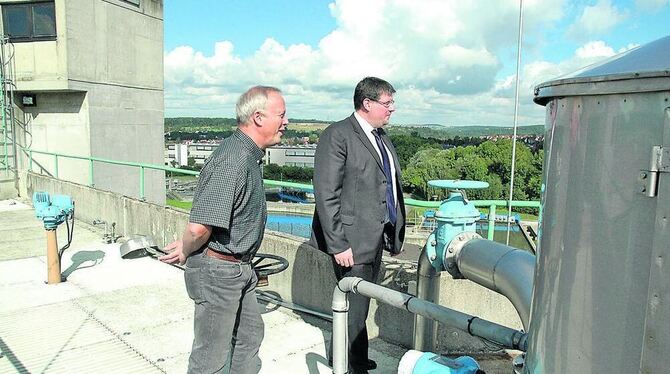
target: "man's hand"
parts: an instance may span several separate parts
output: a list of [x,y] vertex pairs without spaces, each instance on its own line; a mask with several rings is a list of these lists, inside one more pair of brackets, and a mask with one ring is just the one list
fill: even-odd
[[186,261],[186,257],[183,252],[183,241],[180,239],[174,242],[169,244],[163,249],[167,254],[158,258],[161,261],[166,263],[173,264],[177,263],[181,265],[184,265]]
[[337,264],[343,267],[352,267],[354,264],[353,252],[351,248],[348,249],[340,253],[334,255],[335,260]]

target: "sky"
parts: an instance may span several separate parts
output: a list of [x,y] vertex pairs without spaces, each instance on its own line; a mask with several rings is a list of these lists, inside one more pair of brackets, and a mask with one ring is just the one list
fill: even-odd
[[[238,96],[249,87],[260,84],[276,86],[283,91],[289,118],[333,121],[343,119],[353,112],[353,88],[364,76],[377,76],[390,82],[398,92],[394,95],[396,110],[391,119],[392,124],[419,124],[513,126],[519,17],[519,1],[503,0],[204,0],[197,1],[169,0],[164,3],[164,51],[165,117],[234,117],[234,107]],[[523,5],[523,23],[518,122],[519,126],[544,124],[545,108],[533,103],[533,87],[542,83],[670,34],[670,0],[524,0]]]

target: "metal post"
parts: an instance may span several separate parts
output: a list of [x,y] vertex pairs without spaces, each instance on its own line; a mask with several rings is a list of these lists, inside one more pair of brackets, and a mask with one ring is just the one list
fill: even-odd
[[492,241],[494,239],[495,225],[496,206],[495,204],[491,204],[489,208],[489,215],[488,224],[487,239]]
[[142,166],[140,166],[140,198],[141,200],[145,200],[145,168]]
[[31,148],[29,151],[29,171],[32,172],[33,170],[33,153]]
[[55,178],[59,178],[58,165],[58,155],[56,154],[54,154],[54,176]]
[[512,145],[510,180],[509,199],[507,219],[506,245],[509,245],[511,226],[510,220],[512,212],[512,205],[514,185],[516,151],[517,133],[518,118],[519,98],[519,93],[520,71],[522,47],[523,23],[523,0],[519,0],[519,7],[518,37],[517,56],[517,61],[515,81],[515,100],[513,128]]
[[94,186],[94,177],[93,170],[94,172],[93,165],[93,160],[91,159],[89,159],[89,186],[92,187]]
[[48,284],[56,284],[61,282],[61,272],[60,259],[58,255],[58,251],[57,236],[55,228],[54,229],[46,230],[47,242],[47,250]]
[[[419,257],[419,261],[417,275],[417,297],[424,300],[435,303],[439,303],[440,283],[441,273],[437,272],[431,264],[426,252],[426,248],[424,247]],[[414,319],[414,334],[413,343],[414,349],[421,351],[427,351],[431,352],[435,350],[435,343],[437,335],[437,325],[435,321],[417,314]]]
[[[349,304],[348,303],[348,293],[340,289],[339,283],[334,289],[332,305],[333,319],[332,344],[333,360],[333,374],[342,374],[347,373],[348,367],[348,317]],[[339,282],[349,282],[363,279],[357,278],[344,278]]]
[[0,51],[2,58],[0,62],[0,81],[1,89],[0,98],[2,101],[2,127],[3,131],[4,165],[5,172],[8,173],[9,166],[8,155],[8,137],[7,132],[6,113],[7,109],[6,105],[5,78],[5,63],[6,65],[4,50],[5,42],[4,37],[0,44],[1,51]]

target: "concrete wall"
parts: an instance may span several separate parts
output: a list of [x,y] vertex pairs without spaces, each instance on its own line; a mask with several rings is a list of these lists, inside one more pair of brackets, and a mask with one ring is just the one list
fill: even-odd
[[[138,234],[151,235],[160,246],[180,237],[188,218],[188,213],[107,192],[30,173],[21,173],[21,195],[28,198],[35,191],[72,195],[76,205],[76,218],[87,221],[99,219],[117,223],[118,233],[127,235]],[[274,232],[266,232],[260,252],[279,255],[289,261],[289,269],[279,274],[270,276],[269,286],[263,289],[295,303],[323,312],[330,313],[331,298],[335,283],[330,257],[308,245],[304,239]],[[514,328],[521,329],[521,323],[511,303],[502,296],[466,280],[455,280],[445,273],[440,277],[441,287],[440,304],[467,313]],[[371,336],[411,348],[413,333],[413,315],[372,301],[367,328]],[[416,267],[414,263],[384,258],[380,281],[383,286],[406,292],[411,288],[416,279]],[[459,330],[440,326],[438,333],[438,346],[441,350],[453,352],[480,352],[498,349]]]
[[[16,127],[17,141],[21,146],[31,147],[36,150],[88,157],[91,153],[90,144],[90,122],[88,114],[88,97],[86,92],[73,92],[41,92],[36,95],[36,107],[23,107],[16,111],[16,115],[25,124],[29,132],[25,133],[20,127]],[[69,159],[59,159],[59,177],[71,181],[84,184],[88,184],[88,165],[86,161]],[[54,156],[34,154],[33,170],[41,170],[50,175],[55,174]],[[26,169],[27,163],[24,159],[19,166]]]
[[[20,91],[53,90],[62,90],[68,88],[67,44],[66,39],[66,0],[55,0],[56,29],[57,40],[14,43],[14,63],[15,75],[14,80],[16,85],[15,90]],[[22,2],[15,0],[0,0],[0,11],[2,4]]]
[[[80,156],[86,156],[159,165],[163,165],[163,112],[163,0],[141,0],[139,6],[120,0],[55,0],[57,41],[15,43],[15,56],[17,91],[15,99],[19,103],[23,91],[36,94],[37,107],[18,107],[18,118],[27,124],[28,133],[16,132],[19,144],[38,150]],[[94,184],[100,188],[139,198],[140,169],[97,163],[94,168]],[[165,180],[163,171],[146,170],[144,196],[149,201],[161,204],[165,203]],[[59,164],[59,177],[74,182],[88,184],[89,170],[87,161],[60,159]],[[53,157],[39,155],[34,158],[47,174],[54,175]],[[20,165],[25,168],[27,163],[25,159]],[[12,0],[0,0],[4,4]]]
[[163,17],[162,0],[142,0],[139,7],[127,2],[116,0],[103,1],[99,0],[67,0],[66,5],[66,14],[68,67],[68,75],[70,80],[128,86],[136,88],[163,89]]
[[[87,91],[89,105],[88,110],[91,123],[90,134],[91,156],[122,161],[138,162],[163,166],[164,139],[163,132],[163,91],[133,88],[110,85],[83,83],[77,83],[76,87]],[[95,163],[94,184],[100,188],[139,198],[139,168],[134,168],[115,165]],[[165,201],[165,176],[163,171],[153,170],[145,170],[145,196],[148,201],[163,205]]]

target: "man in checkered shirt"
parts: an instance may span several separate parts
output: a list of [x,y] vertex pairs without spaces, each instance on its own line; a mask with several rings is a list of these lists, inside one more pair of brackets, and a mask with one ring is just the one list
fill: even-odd
[[185,264],[185,281],[188,294],[195,304],[194,327],[194,339],[188,367],[188,373],[218,373],[229,363],[227,359],[231,350],[230,373],[257,373],[260,369],[259,348],[265,332],[254,290],[258,280],[250,262],[261,244],[266,220],[266,205],[261,170],[265,148],[279,143],[288,124],[284,100],[279,89],[273,87],[257,86],[251,88],[240,97],[236,106],[238,129],[233,135],[225,139],[218,148],[206,161],[200,175],[188,224],[182,238],[164,247],[168,254],[159,258],[163,262]]

